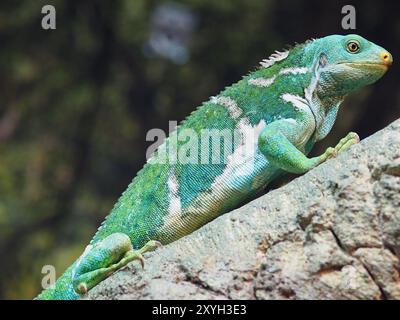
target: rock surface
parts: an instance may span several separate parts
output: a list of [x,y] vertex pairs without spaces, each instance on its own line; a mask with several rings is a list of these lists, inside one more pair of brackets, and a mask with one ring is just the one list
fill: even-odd
[[284,186],[265,195],[236,210],[222,216],[190,235],[147,255],[145,270],[141,270],[137,263],[133,263],[101,283],[89,293],[87,299],[400,299],[399,259],[400,255],[400,119],[344,153]]

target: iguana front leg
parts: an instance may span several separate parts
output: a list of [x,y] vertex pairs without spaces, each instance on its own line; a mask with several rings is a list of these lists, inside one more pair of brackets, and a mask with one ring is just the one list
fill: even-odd
[[330,147],[320,156],[309,158],[295,146],[294,142],[299,140],[299,135],[301,135],[301,130],[296,125],[284,120],[280,120],[266,126],[259,136],[258,142],[260,151],[268,160],[272,164],[288,172],[295,173],[304,173],[330,158],[347,149],[351,146],[359,142],[359,136],[355,133],[351,132],[339,142],[335,148]]
[[134,250],[131,243],[130,237],[123,233],[113,233],[104,239],[87,248],[78,261],[73,273],[73,287],[76,292],[80,294],[84,294],[89,290],[105,279],[119,269],[125,266],[130,262],[134,260],[139,260],[143,268],[144,262],[143,253],[155,250],[155,249],[161,245],[158,241],[149,241],[140,250]]

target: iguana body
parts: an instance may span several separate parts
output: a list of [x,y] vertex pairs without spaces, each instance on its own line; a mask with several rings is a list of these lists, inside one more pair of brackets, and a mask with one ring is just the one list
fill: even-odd
[[[392,60],[391,55],[384,49],[356,35],[340,36],[334,35],[297,45],[288,51],[277,53],[261,63],[261,67],[206,102],[186,119],[172,136],[168,138],[138,174],[123,194],[82,255],[58,280],[54,289],[44,290],[38,299],[75,299],[101,281],[132,260],[143,260],[142,253],[156,248],[158,243],[167,244],[188,234],[220,215],[233,209],[250,197],[255,195],[269,183],[284,172],[304,173],[358,141],[358,135],[351,133],[339,142],[335,148],[329,148],[319,157],[310,158],[306,156],[316,142],[325,137],[333,126],[339,106],[346,94],[379,79],[386,71]],[[199,142],[182,137],[188,129],[193,130],[199,138],[205,129],[218,129],[213,132],[235,133],[230,141],[228,135],[221,137],[220,149],[225,151],[219,153],[203,141]],[[165,161],[165,156],[174,153],[175,148],[179,152],[177,161]],[[210,151],[210,156],[203,155],[203,150]],[[196,150],[200,155],[192,157]]]

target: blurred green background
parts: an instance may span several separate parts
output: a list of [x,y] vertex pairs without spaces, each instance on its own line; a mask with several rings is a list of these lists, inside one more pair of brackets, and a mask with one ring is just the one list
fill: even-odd
[[[400,116],[399,66],[396,61],[399,56],[400,22],[397,1],[369,0],[348,2],[305,0],[193,0],[176,2],[143,0],[17,1],[0,1],[0,262],[0,299],[33,298],[41,289],[41,267],[46,264],[55,265],[58,276],[80,254],[121,193],[145,161],[145,152],[152,142],[146,142],[146,133],[152,128],[168,129],[168,120],[181,120],[202,102],[256,67],[259,61],[288,44],[334,33],[350,33],[341,29],[341,7],[346,4],[354,4],[357,14],[356,32],[388,49],[394,56],[395,64],[385,77],[375,84],[349,97],[343,106],[332,134],[318,146],[319,150],[334,144],[349,130],[355,130],[364,139]],[[41,7],[46,4],[53,4],[57,11],[57,29],[44,31],[41,27]]]

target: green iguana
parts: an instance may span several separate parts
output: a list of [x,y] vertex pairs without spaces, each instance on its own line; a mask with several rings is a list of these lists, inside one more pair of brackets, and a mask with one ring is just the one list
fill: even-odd
[[[342,139],[335,148],[329,148],[321,155],[310,159],[306,156],[316,142],[324,138],[331,131],[340,105],[347,93],[373,83],[383,76],[392,62],[392,55],[381,47],[357,35],[333,35],[322,38],[311,40],[283,52],[276,52],[262,62],[259,68],[206,102],[190,115],[158,149],[124,192],[81,256],[65,272],[56,282],[55,288],[44,290],[37,299],[76,299],[116,271],[135,259],[144,264],[143,253],[154,249],[161,244],[167,244],[189,234],[216,217],[233,209],[262,190],[265,186],[285,172],[304,173],[360,141],[358,135],[352,132]],[[187,143],[187,129],[201,137],[205,129],[214,132],[234,133],[235,139],[219,139],[226,154],[211,149],[208,139]],[[180,156],[177,162],[165,155],[173,154],[174,149]],[[186,156],[193,151],[201,152],[201,160],[189,154],[189,162]]]

